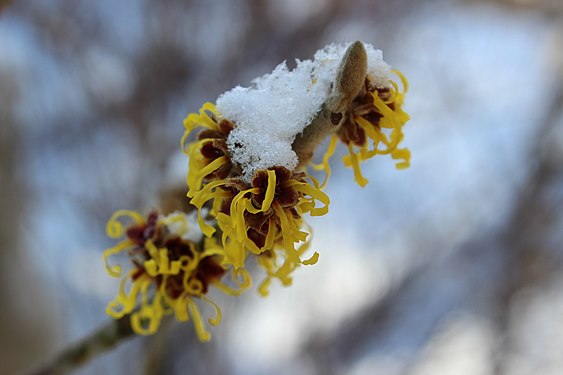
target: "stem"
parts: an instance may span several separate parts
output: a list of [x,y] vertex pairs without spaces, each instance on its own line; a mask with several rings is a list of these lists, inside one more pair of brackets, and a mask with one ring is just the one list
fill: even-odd
[[111,321],[110,323],[100,328],[90,336],[76,343],[71,345],[60,353],[56,358],[36,371],[30,372],[29,375],[59,375],[66,374],[75,369],[83,365],[95,357],[110,349],[125,339],[134,335],[130,323],[130,316],[127,315],[120,319]]

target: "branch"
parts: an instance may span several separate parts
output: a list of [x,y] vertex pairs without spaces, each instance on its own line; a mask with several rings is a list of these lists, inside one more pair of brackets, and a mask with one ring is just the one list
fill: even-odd
[[28,375],[59,375],[66,374],[78,368],[97,356],[112,348],[126,339],[134,335],[130,323],[130,316],[127,315],[122,318],[117,320],[113,320],[108,324],[101,327],[90,336],[74,344],[72,344],[61,352],[54,360],[35,371],[28,373]]

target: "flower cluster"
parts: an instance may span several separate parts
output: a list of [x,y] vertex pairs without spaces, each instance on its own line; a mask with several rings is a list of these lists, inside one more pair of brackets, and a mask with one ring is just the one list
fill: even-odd
[[[156,332],[164,315],[174,314],[178,321],[186,321],[192,318],[198,337],[203,341],[210,340],[210,335],[206,330],[195,300],[200,300],[211,304],[217,312],[216,317],[208,320],[210,324],[217,325],[222,317],[219,307],[206,297],[210,285],[214,285],[231,294],[239,294],[220,282],[227,270],[220,264],[223,257],[223,249],[210,239],[200,241],[197,229],[192,227],[192,221],[188,215],[181,213],[174,213],[164,217],[152,211],[146,219],[136,212],[123,210],[115,213],[107,224],[107,235],[112,238],[122,238],[121,242],[104,252],[104,259],[108,273],[115,277],[122,277],[118,295],[108,306],[106,312],[112,317],[117,319],[127,314],[131,314],[132,329],[139,334],[152,334]],[[134,267],[123,276],[121,265],[109,265],[109,257],[125,251]],[[243,277],[240,287],[247,288],[249,280],[245,272],[240,273]],[[126,229],[120,220],[132,221]],[[140,307],[136,305],[140,299]]]
[[[312,233],[305,221],[307,216],[321,216],[328,212],[329,198],[323,191],[331,173],[329,161],[340,140],[349,152],[343,159],[345,166],[353,168],[355,180],[363,187],[367,182],[360,169],[360,163],[377,155],[391,155],[399,169],[409,167],[410,151],[398,146],[403,138],[403,127],[409,117],[402,107],[408,83],[401,73],[394,71],[383,61],[381,52],[366,44],[357,42],[349,45],[331,45],[317,52],[314,60],[297,61],[297,67],[290,71],[284,62],[270,74],[255,80],[250,88],[238,87],[220,96],[215,104],[206,102],[197,113],[189,114],[184,121],[185,132],[181,140],[182,151],[189,157],[187,176],[187,200],[194,209],[193,214],[177,213],[165,216],[152,211],[146,219],[132,211],[118,211],[109,221],[107,231],[110,237],[123,239],[116,246],[106,250],[104,254],[109,275],[122,278],[119,294],[108,306],[107,313],[116,319],[130,313],[133,330],[141,334],[155,333],[164,315],[174,314],[179,321],[193,320],[199,338],[204,341],[210,338],[198,308],[200,300],[215,307],[218,316],[208,321],[212,325],[218,324],[221,316],[220,308],[206,297],[210,285],[230,295],[238,295],[250,286],[250,277],[246,269],[249,258],[253,258],[266,274],[257,290],[265,296],[273,279],[278,279],[283,286],[292,284],[292,272],[301,265],[314,265],[320,256],[316,251],[308,255]],[[129,272],[122,276],[120,267],[107,264],[108,257],[125,251],[133,266]],[[311,156],[325,137],[331,138],[321,164],[311,164]],[[325,179],[321,184],[310,173],[314,170],[325,170]],[[235,287],[228,286],[222,280],[229,272]],[[401,79],[401,87],[391,79],[392,71]],[[121,222],[125,217],[132,222],[127,228]]]
[[[214,105],[208,102],[202,108],[199,114],[190,114],[184,122],[186,130],[183,143],[194,129],[201,128],[197,140],[183,147],[190,159],[187,181],[189,190],[187,194],[191,203],[198,209],[200,226],[204,234],[210,237],[219,229],[225,254],[225,262],[236,270],[244,268],[248,254],[258,255],[262,266],[267,270],[268,276],[260,288],[261,294],[267,294],[267,286],[272,278],[278,278],[286,285],[291,283],[290,273],[299,264],[310,265],[316,263],[319,253],[314,253],[309,259],[301,260],[308,241],[309,233],[302,230],[304,213],[315,216],[327,214],[329,198],[303,171],[291,171],[283,166],[274,166],[266,170],[257,170],[250,181],[244,180],[240,167],[235,167],[226,147],[226,138],[235,125],[228,120],[221,118]],[[216,221],[216,228],[207,223],[202,212],[208,201],[211,205],[207,215]]]
[[[322,164],[312,166],[318,170],[324,170],[327,174],[324,185],[331,172],[329,162],[330,158],[334,153],[339,140],[346,145],[349,153],[342,158],[345,166],[353,168],[355,181],[363,188],[369,181],[361,174],[360,162],[370,159],[376,155],[390,155],[393,159],[398,160],[396,165],[397,169],[404,169],[410,166],[410,151],[406,148],[400,148],[399,144],[404,139],[403,126],[411,118],[403,109],[404,95],[408,88],[408,83],[403,74],[395,70],[393,72],[400,78],[402,90],[395,81],[389,80],[387,85],[378,87],[367,77],[361,93],[353,101],[340,128],[331,138],[328,148],[323,158]],[[369,140],[373,141],[370,149]]]

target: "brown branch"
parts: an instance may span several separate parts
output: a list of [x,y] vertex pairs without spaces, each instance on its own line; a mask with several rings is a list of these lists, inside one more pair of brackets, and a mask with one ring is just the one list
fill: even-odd
[[108,324],[100,328],[90,336],[76,343],[72,344],[67,348],[62,351],[59,355],[50,362],[38,369],[27,374],[31,375],[59,375],[66,374],[90,361],[90,360],[112,348],[126,339],[134,335],[134,333],[131,328],[130,320],[130,316],[128,315],[120,319],[113,320]]
[[[549,246],[545,240],[545,224],[556,221],[556,209],[545,198],[550,187],[563,173],[563,167],[550,159],[549,138],[552,129],[556,127],[562,113],[563,103],[563,84],[559,84],[538,130],[535,148],[531,154],[538,161],[532,166],[527,182],[516,197],[512,216],[504,232],[500,234],[500,240],[509,258],[509,264],[503,285],[499,292],[498,321],[502,334],[506,336],[510,331],[510,314],[514,298],[520,291],[529,286],[540,283],[557,270],[558,264],[552,257]],[[501,375],[506,373],[505,362],[506,354],[512,350],[512,344],[505,336],[499,345],[495,367],[495,373]]]

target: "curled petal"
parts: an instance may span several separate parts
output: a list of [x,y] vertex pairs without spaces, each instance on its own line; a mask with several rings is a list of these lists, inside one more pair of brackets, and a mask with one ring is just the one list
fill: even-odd
[[222,318],[222,313],[220,307],[215,303],[209,299],[202,295],[201,299],[208,303],[214,307],[216,313],[214,318],[209,318],[208,321],[211,325],[215,326],[219,325]]
[[122,267],[118,265],[111,266],[109,263],[109,257],[116,254],[121,252],[126,249],[130,248],[134,243],[129,240],[124,240],[117,245],[113,247],[106,249],[103,253],[102,259],[105,265],[106,270],[110,276],[115,277],[120,277],[121,275]]
[[181,297],[176,299],[169,302],[172,305],[173,309],[175,315],[177,320],[181,322],[184,322],[189,320],[188,308],[187,306],[190,298],[189,296],[184,296],[186,297]]
[[328,211],[328,207],[330,203],[330,199],[327,194],[316,188],[306,183],[300,183],[295,186],[296,190],[308,195],[315,200],[317,200],[324,204],[324,206],[319,208],[312,208],[310,211],[311,216],[320,216],[325,215]]
[[313,164],[312,167],[316,170],[321,170],[325,171],[325,177],[323,181],[318,188],[324,189],[331,175],[331,169],[329,161],[336,149],[337,144],[338,140],[338,136],[335,134],[333,134],[330,139],[330,142],[327,150],[323,156],[323,160],[321,164]]
[[302,264],[305,265],[313,265],[317,263],[319,258],[319,253],[317,252],[315,252],[309,259],[302,261]]
[[196,304],[191,298],[187,303],[188,310],[193,320],[194,327],[197,335],[201,342],[208,342],[211,338],[210,334],[205,328],[202,317]]
[[117,210],[111,217],[106,225],[106,231],[107,235],[111,238],[118,238],[124,235],[124,228],[123,224],[118,220],[123,217],[127,217],[133,220],[134,224],[140,224],[144,222],[144,218],[138,213],[134,211],[126,210]]
[[162,299],[162,295],[158,292],[154,297],[152,304],[142,304],[139,311],[131,315],[131,326],[134,332],[141,335],[150,335],[155,333],[158,329],[163,316]]
[[368,181],[362,174],[360,168],[358,155],[354,152],[352,144],[349,144],[348,147],[349,151],[350,161],[354,171],[355,180],[361,187],[365,187],[367,185]]
[[267,276],[259,286],[258,289],[259,294],[263,296],[264,297],[268,296],[269,292],[269,287],[271,283],[272,278],[271,276]]

